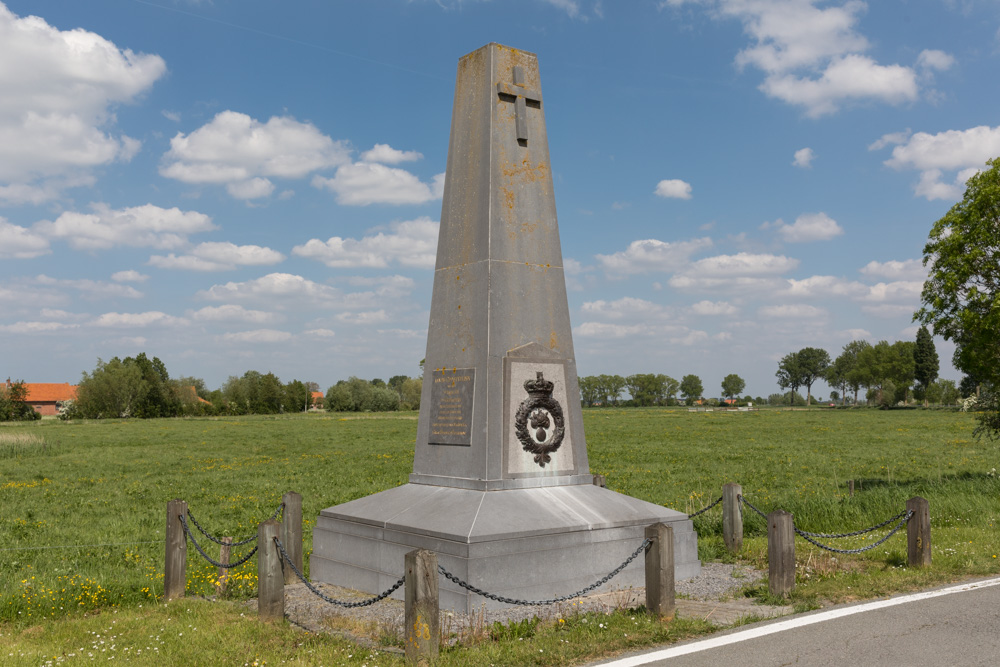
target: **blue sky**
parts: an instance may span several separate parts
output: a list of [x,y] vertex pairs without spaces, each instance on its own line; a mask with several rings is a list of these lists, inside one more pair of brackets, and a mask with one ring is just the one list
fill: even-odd
[[[1000,58],[1000,5],[984,1],[640,0],[625,2],[583,0],[299,2],[240,0],[8,0],[0,5],[0,344],[3,374],[36,382],[74,382],[101,359],[144,352],[161,358],[173,375],[201,376],[211,388],[251,368],[328,386],[341,378],[416,375],[424,350],[457,58],[492,41],[538,53],[579,374],[697,373],[711,396],[729,372],[741,375],[754,396],[778,391],[774,376],[780,357],[805,346],[824,347],[834,358],[851,339],[912,340],[923,270],[919,260],[930,226],[962,196],[965,179],[1000,151],[1000,94],[994,81]],[[956,379],[949,344],[937,339],[943,377]]]

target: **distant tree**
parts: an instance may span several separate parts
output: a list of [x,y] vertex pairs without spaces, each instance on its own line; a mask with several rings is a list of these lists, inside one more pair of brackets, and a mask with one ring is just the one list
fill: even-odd
[[0,384],[0,421],[29,421],[41,419],[41,414],[35,411],[27,401],[27,385],[22,379],[11,383],[9,377],[5,384]]
[[600,389],[599,392],[602,398],[602,402],[606,404],[610,402],[617,406],[622,392],[626,387],[626,382],[625,378],[619,375],[609,375],[603,374],[598,376],[599,385]]
[[825,350],[817,348],[807,347],[800,350],[797,354],[797,364],[799,373],[799,377],[801,384],[807,387],[807,406],[811,404],[811,388],[815,381],[824,376],[825,371],[830,365],[830,356]]
[[584,407],[591,407],[600,400],[600,386],[599,379],[594,376],[585,376],[578,379],[581,395],[581,401]]
[[863,379],[857,371],[857,356],[859,351],[870,345],[865,341],[856,340],[845,345],[841,354],[829,365],[824,374],[826,382],[833,387],[837,388],[844,397],[846,404],[846,397],[848,390],[852,390],[854,394],[854,404],[857,404],[857,394],[861,387],[866,385]]
[[[901,341],[891,344],[883,340],[859,353],[858,363],[867,370],[869,377],[869,389],[875,389],[875,403],[884,407],[891,405],[895,398],[895,390],[900,387],[907,388],[912,384],[914,371],[913,350],[914,343]],[[893,392],[885,392],[885,387],[890,382],[893,387]],[[888,398],[883,394],[888,393]]]
[[697,375],[690,374],[683,376],[680,385],[680,391],[682,396],[688,404],[701,398],[704,392],[702,381]]
[[791,394],[794,394],[800,386],[804,385],[802,371],[799,364],[798,353],[789,353],[783,357],[779,363],[779,367],[776,376],[780,388],[789,389]]
[[75,407],[80,417],[93,419],[108,418],[131,418],[137,416],[137,411],[144,400],[149,388],[141,369],[137,364],[125,364],[117,356],[106,362],[98,359],[96,368],[89,374],[84,372],[78,386]]
[[735,374],[729,374],[722,381],[721,386],[723,394],[731,399],[735,396],[743,391],[745,387],[745,381],[739,376]]
[[316,392],[320,390],[320,385],[316,382],[311,381],[306,383],[307,389],[311,392]]
[[375,378],[370,381],[371,386],[375,388],[379,388],[387,386],[384,380],[380,378]]
[[390,378],[388,382],[388,386],[393,389],[399,393],[404,382],[409,378],[404,375],[395,375]]
[[[914,357],[914,375],[923,393],[926,394],[926,389],[936,380],[939,370],[939,358],[931,335],[925,325],[917,330],[915,345],[913,349]],[[925,394],[924,401],[926,407],[928,400]]]
[[312,404],[312,393],[304,382],[297,380],[293,380],[285,385],[285,396],[284,405],[285,411],[290,412],[299,411],[306,412]]
[[957,403],[959,396],[959,392],[954,381],[950,380],[939,380],[932,385],[940,388],[940,397],[939,402],[943,405],[954,405]]
[[347,412],[354,411],[354,400],[350,389],[346,383],[342,382],[330,387],[326,393],[324,402],[327,410],[334,412]]
[[836,402],[840,399],[840,394],[838,391],[834,390],[829,393],[831,394],[830,395],[831,401]]
[[407,378],[400,387],[401,403],[401,409],[410,410],[418,410],[420,407],[423,381],[418,378]]
[[626,388],[632,396],[633,404],[640,406],[649,406],[662,404],[665,399],[665,388],[667,376],[660,374],[634,374],[625,378]]

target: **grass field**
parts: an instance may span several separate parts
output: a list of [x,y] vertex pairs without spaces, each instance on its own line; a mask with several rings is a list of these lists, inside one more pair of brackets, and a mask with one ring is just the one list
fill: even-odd
[[[307,562],[313,521],[323,508],[405,483],[411,468],[417,415],[399,412],[393,415],[340,417],[320,414],[266,417],[0,425],[0,646],[13,636],[16,651],[0,653],[0,665],[15,659],[31,665],[69,655],[64,635],[95,633],[113,620],[149,615],[154,625],[167,627],[161,602],[166,501],[182,497],[207,530],[240,538],[254,533],[258,521],[271,515],[286,490],[302,493]],[[794,513],[797,527],[820,532],[842,532],[873,525],[901,511],[907,498],[918,495],[930,500],[934,565],[927,571],[905,568],[905,538],[901,534],[866,555],[835,557],[798,540],[798,579],[793,601],[803,607],[921,587],[961,577],[1000,572],[1000,483],[996,478],[1000,448],[973,439],[974,415],[943,411],[824,410],[697,413],[665,409],[597,409],[584,412],[591,471],[606,475],[610,489],[690,512],[719,497],[724,482],[740,482],[747,498],[765,512],[781,507]],[[243,654],[268,661],[302,660],[297,643],[332,652],[326,664],[370,660],[367,653],[342,642],[319,646],[285,629],[271,635],[239,618],[239,611],[207,612],[192,603],[205,629],[222,613],[234,627]],[[717,508],[695,520],[702,560],[730,560],[722,547],[720,512]],[[214,592],[215,570],[189,548],[188,593],[208,596]],[[742,559],[764,567],[766,552],[764,523],[748,514]],[[233,573],[229,588],[237,599],[256,595],[255,565],[253,560]],[[633,632],[632,641],[663,641],[662,632],[651,627],[647,633]],[[553,648],[538,664],[567,664]],[[865,545],[861,537],[837,541],[841,549]],[[185,649],[171,642],[158,649],[181,657]],[[118,658],[136,657],[140,641],[123,654],[119,640]],[[856,482],[855,497],[848,497],[847,482]],[[748,593],[766,599],[766,587]],[[590,653],[566,653],[568,662]]]

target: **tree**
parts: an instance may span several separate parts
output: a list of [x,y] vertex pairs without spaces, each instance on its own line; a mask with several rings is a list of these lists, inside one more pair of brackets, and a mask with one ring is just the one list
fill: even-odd
[[723,394],[731,399],[736,395],[742,392],[745,387],[745,381],[739,376],[735,374],[729,374],[722,381],[721,386]]
[[620,395],[626,386],[626,382],[625,378],[619,375],[607,375],[603,374],[598,376],[599,389],[599,393],[604,404],[612,402],[617,406]]
[[987,389],[986,411],[981,413],[977,436],[1000,437],[1000,405],[996,403],[994,390],[1000,387],[1000,347],[995,343],[1000,337],[1000,159],[993,158],[986,163],[988,168],[967,180],[964,197],[933,225],[923,252],[923,266],[929,266],[929,275],[924,284],[921,296],[922,307],[915,313],[914,319],[932,327],[934,334],[956,343],[956,366],[969,376],[981,380]]
[[662,404],[665,399],[666,384],[668,379],[675,383],[673,379],[661,374],[634,374],[625,378],[626,387],[631,395],[634,404],[640,406],[649,406]]
[[[802,373],[799,367],[798,353],[789,353],[779,361],[779,368],[776,373],[776,377],[778,381],[779,387],[790,390],[790,394],[794,394],[803,383],[802,378]],[[788,404],[792,403],[791,397]]]
[[[869,379],[867,387],[875,390],[874,396],[877,404],[887,406],[893,402],[895,389],[906,389],[912,384],[914,377],[913,342],[899,341],[890,345],[887,341],[883,340],[874,345],[862,350],[858,358],[859,365],[866,369]],[[885,391],[889,383],[894,387],[892,392]]]
[[688,404],[701,398],[704,391],[702,382],[698,376],[690,374],[683,377],[680,384],[680,391],[682,396]]
[[594,376],[588,376],[584,377],[580,377],[578,381],[581,393],[581,398],[582,404],[586,407],[592,407],[600,398],[600,392],[599,379]]
[[125,364],[117,356],[106,363],[99,358],[95,370],[89,374],[84,372],[78,386],[75,407],[80,417],[93,419],[108,418],[129,418],[135,416],[148,391],[148,385],[138,364]]
[[914,375],[916,380],[920,385],[921,391],[925,394],[924,399],[925,408],[929,403],[926,394],[927,388],[936,380],[939,370],[939,358],[931,335],[925,326],[921,326],[918,330],[914,349]]
[[285,410],[290,412],[297,411],[307,412],[312,403],[312,397],[311,392],[304,382],[297,380],[293,380],[285,385],[285,397],[284,406]]
[[401,396],[401,409],[412,410],[418,410],[420,407],[423,381],[419,378],[407,378],[401,386],[400,392]]
[[33,407],[27,402],[27,386],[23,380],[19,380],[12,383],[8,377],[5,384],[0,383],[0,421],[28,421],[41,419],[41,414],[35,411]]
[[811,404],[811,387],[817,379],[823,377],[826,370],[830,365],[830,356],[825,350],[811,347],[805,347],[797,353],[797,358],[800,383],[807,387],[807,406]]

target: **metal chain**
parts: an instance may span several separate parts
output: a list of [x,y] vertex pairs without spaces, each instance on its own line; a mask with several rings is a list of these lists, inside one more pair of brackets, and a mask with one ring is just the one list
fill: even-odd
[[900,519],[911,510],[904,510],[896,515],[873,527],[847,533],[837,534],[816,533],[804,531],[798,531],[800,535],[819,538],[828,538],[832,539],[850,537],[872,532],[889,524]]
[[812,544],[823,549],[836,553],[845,554],[858,554],[876,548],[890,538],[906,524],[914,514],[913,510],[908,510],[895,527],[885,536],[876,542],[865,547],[854,549],[839,549],[822,544],[816,541],[803,532],[795,528],[795,532]]
[[217,561],[208,556],[198,543],[193,534],[189,529],[184,515],[178,515],[181,521],[186,537],[190,539],[201,556],[211,564],[217,567],[228,569],[237,567],[248,561],[259,550],[256,544],[253,549],[241,559],[233,563],[225,564]]
[[719,498],[706,507],[698,511],[688,515],[688,519],[692,519],[706,512],[711,509],[723,500],[722,495]]
[[619,573],[653,542],[647,538],[642,543],[621,565],[597,582],[575,593],[557,598],[533,601],[513,599],[486,592],[460,579],[446,570],[443,566],[439,565],[438,569],[441,574],[454,583],[480,596],[496,601],[508,604],[522,606],[535,606],[553,604],[580,597],[606,583]]
[[758,509],[747,500],[743,495],[739,495],[738,498],[740,503],[745,504],[749,507],[761,517],[767,520],[767,515]]
[[405,583],[405,575],[399,578],[394,585],[382,593],[372,598],[357,602],[347,602],[339,600],[326,596],[316,588],[306,579],[293,562],[278,538],[276,536],[274,540],[282,556],[308,590],[328,603],[347,608],[354,608],[368,606],[385,599]]
[[[210,540],[223,546],[224,542],[220,539],[215,537],[205,530],[199,523],[188,507],[188,515],[198,530]],[[258,538],[256,534],[240,541],[232,542],[229,546],[241,546],[254,541]],[[282,511],[285,503],[281,503],[269,519],[274,521]]]

